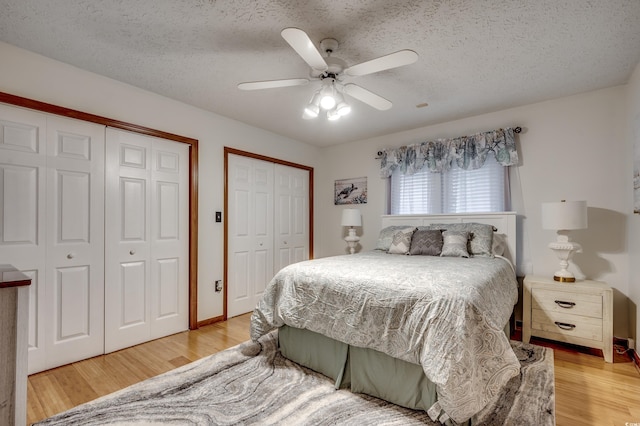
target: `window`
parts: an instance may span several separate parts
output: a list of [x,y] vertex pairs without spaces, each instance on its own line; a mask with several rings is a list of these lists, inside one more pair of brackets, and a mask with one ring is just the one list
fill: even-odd
[[404,175],[396,168],[391,177],[391,214],[429,214],[503,211],[508,210],[509,197],[508,168],[499,164],[493,155],[487,155],[484,166],[475,170],[462,170],[454,162],[450,170],[442,173],[431,173],[426,168],[413,175]]

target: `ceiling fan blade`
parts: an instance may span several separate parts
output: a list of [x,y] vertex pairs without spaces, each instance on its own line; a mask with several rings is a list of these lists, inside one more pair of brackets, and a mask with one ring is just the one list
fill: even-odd
[[263,81],[249,82],[239,83],[237,87],[242,90],[255,90],[284,87],[304,85],[309,83],[309,79],[299,78],[289,79],[275,80]]
[[403,50],[352,66],[344,70],[344,73],[350,76],[360,76],[369,74],[410,64],[416,62],[418,58],[418,54],[411,50]]
[[344,85],[344,92],[349,95],[358,100],[369,105],[374,108],[381,110],[387,110],[392,107],[392,103],[388,100],[374,93],[355,84],[352,83]]
[[328,67],[323,57],[305,32],[297,28],[286,28],[281,31],[281,35],[285,40],[311,68],[320,71],[325,71]]

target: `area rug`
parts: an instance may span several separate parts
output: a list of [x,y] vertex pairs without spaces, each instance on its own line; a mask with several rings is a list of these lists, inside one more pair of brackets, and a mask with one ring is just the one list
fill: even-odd
[[[277,349],[277,332],[272,332],[261,339],[259,343],[247,342],[61,413],[36,424],[41,425],[307,425],[434,425],[425,412],[406,409],[367,395],[353,393],[348,390],[335,390],[332,381],[324,376],[302,367],[282,357]],[[511,343],[521,363],[521,374],[510,381],[500,396],[473,419],[473,425],[555,425],[555,395],[553,371],[553,350],[519,342]]]

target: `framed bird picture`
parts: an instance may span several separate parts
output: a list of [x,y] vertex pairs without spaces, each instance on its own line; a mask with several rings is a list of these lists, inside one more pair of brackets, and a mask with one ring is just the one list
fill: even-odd
[[363,204],[367,203],[367,177],[359,177],[357,178],[335,180],[334,199],[334,205],[355,204]]

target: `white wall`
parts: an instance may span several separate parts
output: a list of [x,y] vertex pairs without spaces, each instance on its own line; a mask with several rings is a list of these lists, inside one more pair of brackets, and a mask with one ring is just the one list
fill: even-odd
[[519,150],[521,165],[514,170],[515,186],[513,209],[520,215],[521,245],[518,252],[520,274],[534,273],[550,276],[558,267],[558,261],[546,245],[556,238],[554,232],[541,229],[541,204],[546,201],[573,200],[588,200],[589,229],[572,232],[573,239],[583,245],[584,253],[575,255],[572,269],[577,276],[605,281],[615,288],[614,305],[615,309],[614,334],[620,337],[628,337],[629,258],[627,251],[627,240],[630,235],[628,219],[632,205],[630,196],[632,189],[630,164],[628,160],[626,86],[611,88],[493,113],[332,147],[323,150],[323,160],[317,171],[316,209],[322,213],[317,220],[320,249],[317,254],[323,256],[346,253],[340,221],[341,206],[334,206],[332,200],[334,179],[368,176],[368,204],[360,206],[363,216],[361,243],[364,249],[373,249],[380,226],[380,216],[386,210],[386,181],[378,177],[379,161],[374,159],[377,150],[446,137],[453,137],[509,126],[521,126],[525,131],[519,135]]
[[[638,330],[640,330],[640,316],[638,316],[638,311],[640,304],[640,215],[636,214],[629,214],[628,222],[629,226],[628,236],[629,242],[629,255],[630,261],[629,284],[629,310],[630,336],[635,338],[636,342],[636,351],[640,353],[638,346]],[[629,144],[629,153],[628,158],[631,160],[640,161],[640,65],[639,63],[628,84],[628,102]],[[633,165],[630,161],[627,167],[632,169]]]
[[0,43],[0,91],[143,126],[192,138],[199,139],[199,190],[198,317],[198,321],[222,315],[222,293],[215,293],[213,282],[223,277],[223,225],[214,221],[214,211],[223,211],[223,147],[227,146],[314,167],[318,156],[318,148],[276,135],[164,97],[40,56],[4,43]]

